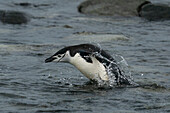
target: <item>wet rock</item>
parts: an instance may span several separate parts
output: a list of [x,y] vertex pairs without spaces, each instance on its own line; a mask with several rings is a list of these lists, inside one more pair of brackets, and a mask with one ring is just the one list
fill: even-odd
[[82,3],[78,6],[78,10],[80,13],[89,14],[105,15],[116,16],[114,15],[127,16],[137,16],[138,14],[137,10],[138,6],[139,6],[145,2],[147,1],[145,0],[88,0]]
[[31,18],[31,16],[23,12],[17,11],[10,11],[0,10],[0,20],[2,23],[9,24],[25,24],[29,22]]
[[149,4],[145,4],[139,7],[138,10],[139,16],[151,21],[168,20],[170,19],[170,7],[166,5],[161,4],[157,4],[147,3]]
[[143,6],[151,3],[150,1],[146,1],[144,2],[137,7],[138,16],[140,16],[139,12],[140,12]]
[[82,3],[78,6],[78,10],[80,13],[89,14],[98,15],[115,16],[117,15],[122,16],[139,16],[151,21],[165,20],[169,20],[170,18],[170,7],[166,5],[160,4],[153,4],[149,1],[145,0],[86,0],[86,1]]

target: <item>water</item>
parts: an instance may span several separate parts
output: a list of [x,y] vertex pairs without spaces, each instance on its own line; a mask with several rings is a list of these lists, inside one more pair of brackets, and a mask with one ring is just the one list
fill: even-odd
[[[25,7],[14,5],[16,3],[25,2],[22,0],[1,0],[0,9],[17,10],[26,12],[36,17],[27,25],[5,25],[0,22],[0,95],[0,112],[6,113],[11,112],[39,112],[87,112],[130,113],[142,113],[146,112],[151,113],[163,113],[170,112],[170,69],[169,71],[170,63],[170,21],[156,22],[148,22],[137,17],[126,18],[118,17],[113,18],[103,17],[88,16],[78,13],[76,7],[84,0],[47,0],[36,1],[34,0],[25,1],[33,4],[40,5],[37,7],[31,6]],[[99,43],[103,49],[107,51],[111,54],[116,54],[124,57],[128,63],[135,82],[142,86],[136,87],[124,87],[102,88],[92,84],[88,84],[88,79],[86,78],[77,70],[72,65],[66,64],[54,64],[56,63],[45,64],[44,60],[61,48],[67,45],[86,43]],[[169,0],[161,0],[162,3],[170,4]],[[121,35],[119,38],[115,38],[115,35]],[[152,2],[161,2],[157,0]]]

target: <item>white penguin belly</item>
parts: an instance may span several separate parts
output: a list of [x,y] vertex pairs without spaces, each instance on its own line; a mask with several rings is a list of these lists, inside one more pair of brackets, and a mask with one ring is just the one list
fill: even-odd
[[72,64],[83,74],[88,78],[94,80],[98,80],[100,79],[106,81],[108,80],[108,76],[104,66],[94,57],[91,57],[92,61],[92,63],[85,62],[87,61],[85,60],[78,54],[77,53],[74,57],[74,58],[71,59],[70,62]]

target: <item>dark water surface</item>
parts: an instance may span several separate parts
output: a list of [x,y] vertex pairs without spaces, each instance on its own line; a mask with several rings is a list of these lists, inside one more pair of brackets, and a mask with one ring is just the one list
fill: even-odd
[[[116,113],[166,113],[170,112],[170,21],[156,22],[149,22],[137,17],[124,18],[122,17],[104,17],[86,16],[77,12],[77,6],[84,0],[12,0],[0,0],[0,9],[24,11],[34,16],[30,23],[26,25],[10,25],[0,23],[0,113],[17,112],[29,113],[38,112],[78,112],[76,113],[87,112]],[[86,43],[98,43],[111,54],[117,54],[122,56],[126,59],[128,63],[135,82],[141,85],[140,87],[124,87],[100,88],[94,85],[85,84],[89,81],[82,74],[71,65],[67,64],[57,64],[53,63],[45,65],[44,60],[61,48],[67,45]],[[26,7],[15,5],[22,2],[27,2],[33,4]],[[162,3],[170,4],[169,0],[161,0]],[[117,38],[114,36],[116,35],[120,36]],[[161,2],[159,1],[153,1],[154,2]]]

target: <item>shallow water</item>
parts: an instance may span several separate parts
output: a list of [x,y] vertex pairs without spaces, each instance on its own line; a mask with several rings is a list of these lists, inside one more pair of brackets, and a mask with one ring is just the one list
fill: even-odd
[[[163,113],[170,112],[170,46],[170,21],[156,22],[149,22],[140,18],[136,17],[125,18],[121,17],[102,17],[88,16],[78,13],[76,7],[84,0],[47,0],[36,1],[34,0],[4,0],[6,1],[0,0],[0,9],[17,10],[26,12],[34,16],[30,23],[26,25],[10,25],[0,23],[0,95],[0,112],[29,112],[87,112],[130,113],[146,112],[151,113]],[[111,54],[115,54],[123,56],[129,65],[135,82],[142,86],[136,87],[131,87],[133,86],[124,87],[102,88],[91,84],[87,84],[88,80],[77,70],[72,65],[66,64],[57,64],[53,63],[45,65],[44,60],[61,48],[67,45],[78,44],[81,43],[91,43],[100,44],[102,48]],[[23,1],[38,5],[38,7],[31,6],[25,7],[15,5],[15,3],[25,2]],[[162,3],[170,4],[169,0],[161,0]],[[114,36],[119,34],[119,38]],[[156,3],[161,1],[152,1]]]

